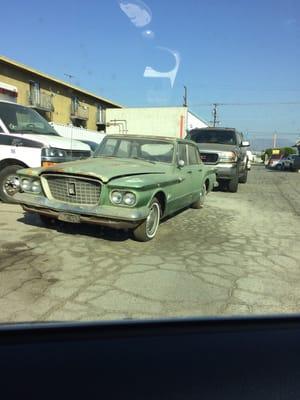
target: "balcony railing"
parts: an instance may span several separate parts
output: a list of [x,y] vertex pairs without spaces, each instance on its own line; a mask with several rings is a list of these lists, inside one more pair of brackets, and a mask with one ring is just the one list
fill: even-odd
[[54,111],[53,100],[52,101],[53,95],[42,92],[28,92],[28,97],[29,105],[34,108],[45,111],[52,112]]
[[75,104],[77,105],[72,104],[71,109],[71,118],[76,119],[87,120],[89,115],[89,111],[88,107],[80,104]]

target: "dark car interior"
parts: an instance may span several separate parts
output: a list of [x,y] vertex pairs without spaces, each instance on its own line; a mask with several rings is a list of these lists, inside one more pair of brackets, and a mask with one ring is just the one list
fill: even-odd
[[75,398],[86,399],[221,399],[239,400],[300,399],[300,318],[296,316],[263,318],[207,319],[138,322],[131,321],[63,324],[33,324],[5,325],[0,328],[0,353],[1,399],[71,399]]

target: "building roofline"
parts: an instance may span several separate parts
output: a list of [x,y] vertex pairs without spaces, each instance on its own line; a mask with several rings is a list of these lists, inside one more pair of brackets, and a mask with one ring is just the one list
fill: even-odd
[[189,109],[188,108],[188,112],[193,115],[193,116],[197,118],[204,123],[209,127],[210,126],[209,122],[204,119],[203,118],[198,116],[197,114],[193,112]]
[[77,91],[94,98],[101,101],[108,103],[108,105],[112,105],[117,107],[122,108],[123,106],[108,99],[103,97],[98,96],[77,86],[73,85],[70,84],[64,81],[51,76],[51,75],[46,74],[25,65],[21,63],[15,61],[5,56],[0,55],[0,61],[21,69],[27,72],[29,72],[59,84]]

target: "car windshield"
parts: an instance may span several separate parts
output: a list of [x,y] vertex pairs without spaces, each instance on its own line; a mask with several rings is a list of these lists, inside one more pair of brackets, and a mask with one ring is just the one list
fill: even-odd
[[173,162],[174,154],[174,144],[167,141],[157,140],[150,140],[146,138],[139,139],[135,138],[131,139],[127,138],[110,138],[112,137],[103,139],[101,144],[95,152],[93,157],[113,157],[120,158],[139,159],[147,161],[168,163],[169,164]]
[[39,113],[34,110],[30,108],[15,104],[3,102],[0,102],[0,117],[7,128],[11,133],[25,133],[49,135],[55,136],[59,136],[55,130],[49,125],[45,119],[41,117]]
[[210,130],[198,130],[190,133],[190,138],[197,143],[211,143],[222,144],[235,145],[236,143],[236,137],[234,131],[230,131]]

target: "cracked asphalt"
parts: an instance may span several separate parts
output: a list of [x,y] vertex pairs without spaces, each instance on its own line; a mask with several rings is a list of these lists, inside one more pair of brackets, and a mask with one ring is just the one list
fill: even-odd
[[147,243],[134,242],[128,233],[86,225],[55,224],[50,228],[43,227],[37,216],[25,214],[18,205],[0,204],[0,322],[66,320],[100,320],[190,316],[257,314],[266,313],[291,313],[300,311],[300,173],[269,171],[262,166],[255,166],[250,173],[248,183],[240,186],[238,194],[218,191],[209,194],[204,210],[188,209],[162,223],[156,239]]

